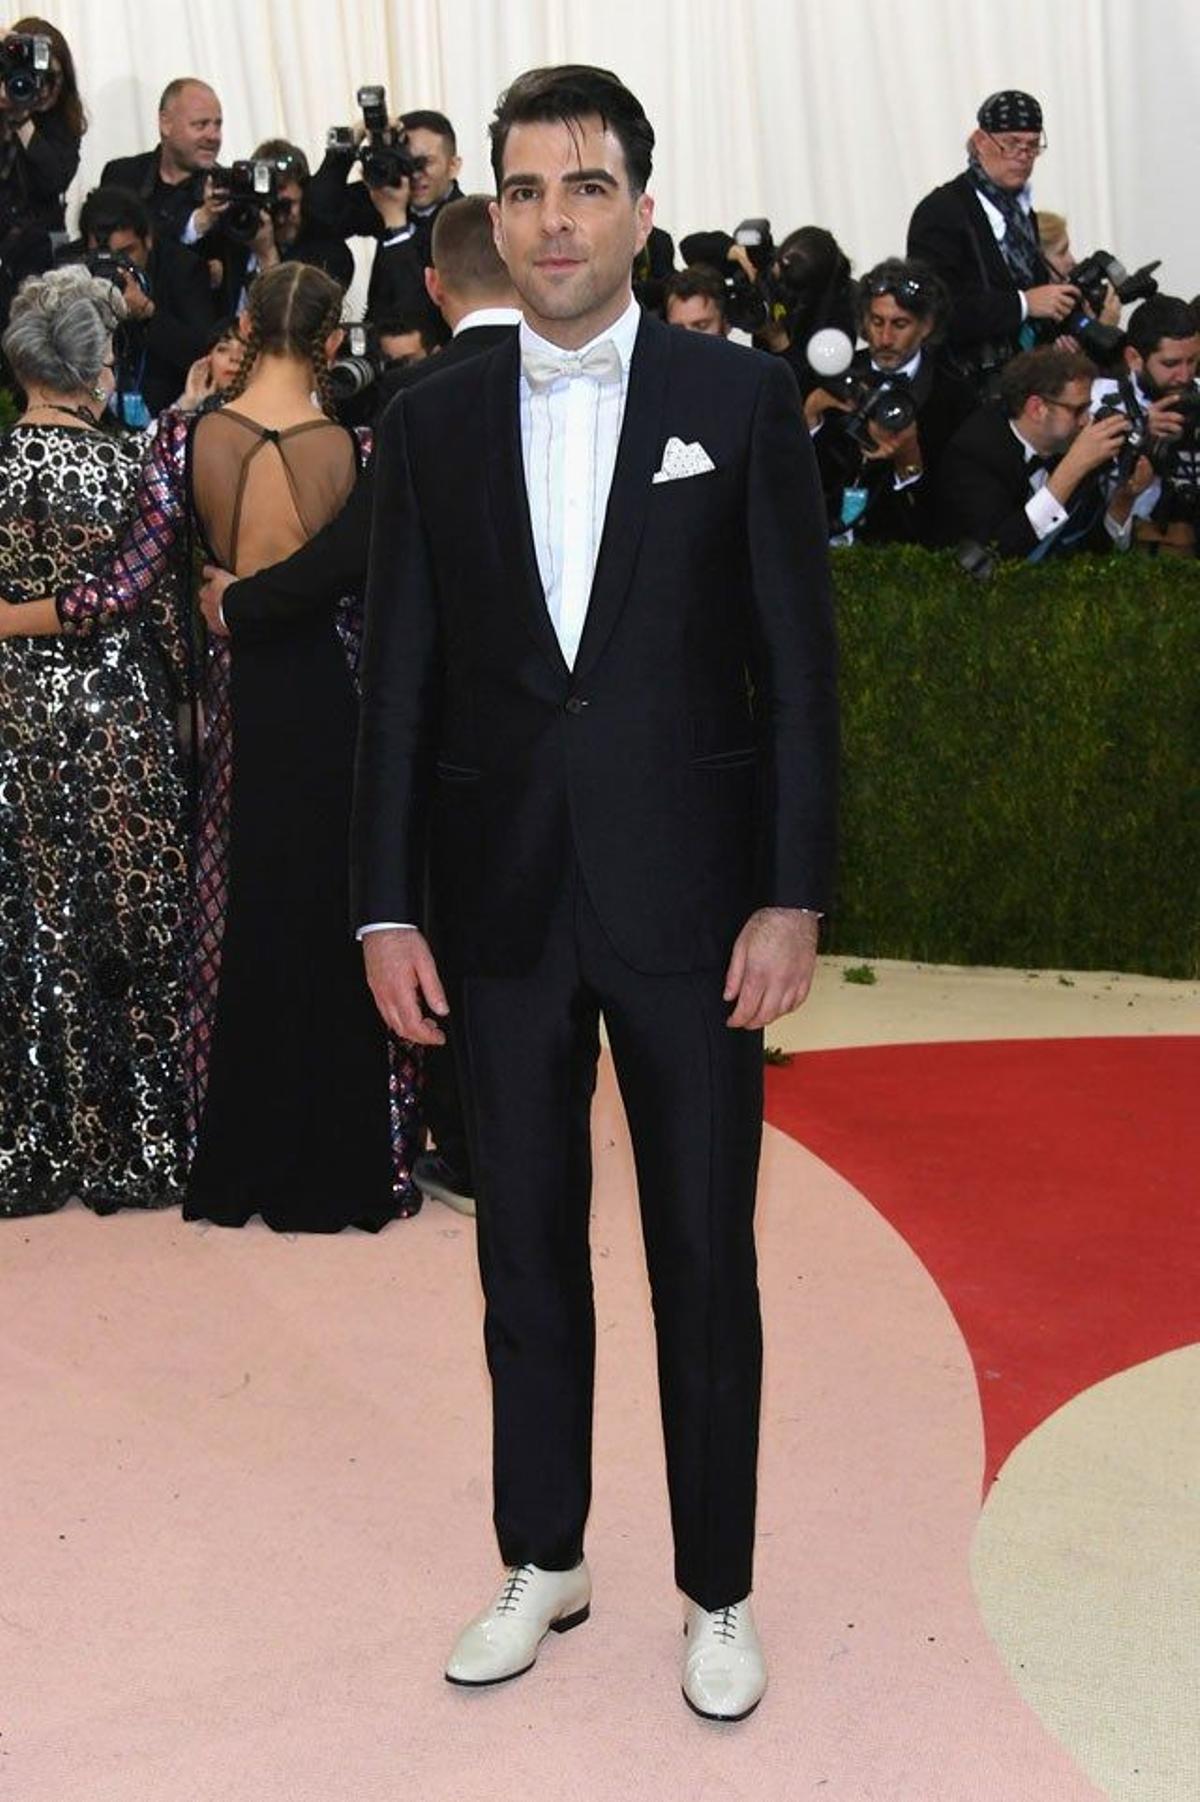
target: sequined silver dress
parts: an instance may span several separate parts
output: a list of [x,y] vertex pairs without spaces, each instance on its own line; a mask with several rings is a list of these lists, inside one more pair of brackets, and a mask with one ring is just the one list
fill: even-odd
[[[185,1098],[180,1056],[186,921],[185,786],[174,726],[183,653],[173,596],[165,590],[154,605],[91,636],[0,640],[0,1216],[52,1211],[74,1196],[99,1212],[170,1204],[180,1198],[184,1178]],[[104,562],[125,527],[141,469],[142,449],[86,429],[17,427],[0,437],[0,592],[15,602],[55,592]]]

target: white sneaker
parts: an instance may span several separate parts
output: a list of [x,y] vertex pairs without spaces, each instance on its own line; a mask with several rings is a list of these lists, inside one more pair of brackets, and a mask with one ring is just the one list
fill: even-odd
[[492,1604],[465,1627],[455,1643],[444,1674],[449,1682],[465,1686],[483,1686],[502,1682],[524,1673],[534,1665],[540,1644],[550,1630],[561,1634],[589,1619],[591,1587],[586,1561],[582,1561],[571,1571],[545,1571],[529,1563],[509,1570],[504,1584]]
[[682,1690],[685,1700],[695,1713],[711,1720],[740,1721],[755,1711],[767,1687],[766,1665],[748,1597],[739,1603],[710,1612],[688,1599],[684,1630],[686,1637]]

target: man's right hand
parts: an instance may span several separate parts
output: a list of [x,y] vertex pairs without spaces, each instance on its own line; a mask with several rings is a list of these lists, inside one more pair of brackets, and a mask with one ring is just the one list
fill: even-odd
[[1130,428],[1130,422],[1124,414],[1119,412],[1104,417],[1091,419],[1082,427],[1049,479],[1047,486],[1061,505],[1066,506],[1084,476],[1110,462],[1117,456]]
[[203,193],[203,202],[191,215],[197,237],[201,239],[214,230],[229,205],[229,192],[227,188],[214,187],[213,178],[209,176],[205,179]]
[[834,395],[822,388],[818,387],[809,392],[804,401],[804,415],[810,434],[814,431],[827,411],[834,409],[844,412],[852,411],[853,402]]
[[406,180],[398,185],[368,188],[369,197],[387,231],[398,231],[408,224],[408,213],[411,196],[411,184]]
[[362,944],[367,980],[379,1012],[389,1029],[405,1040],[422,1045],[443,1045],[446,1036],[432,1016],[443,1019],[450,1013],[433,955],[423,935],[415,928],[383,928],[363,934]]
[[1079,290],[1070,283],[1051,283],[1034,287],[1024,291],[1028,317],[1060,321],[1068,317],[1078,306],[1081,298]]
[[1147,409],[1147,419],[1151,437],[1173,439],[1181,436],[1185,426],[1185,419],[1183,413],[1173,410],[1175,397],[1170,394],[1151,403]]

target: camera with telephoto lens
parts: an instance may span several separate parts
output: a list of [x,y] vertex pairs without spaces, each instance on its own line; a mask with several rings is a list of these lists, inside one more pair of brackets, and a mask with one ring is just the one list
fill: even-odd
[[363,393],[376,382],[386,363],[375,327],[368,322],[346,324],[341,350],[338,357],[330,367],[330,382],[334,401],[344,403]]
[[389,124],[385,87],[367,86],[359,89],[356,98],[362,112],[366,138],[358,153],[364,181],[369,188],[398,187],[425,167],[429,158],[413,154],[408,148],[404,129]]
[[10,107],[21,109],[30,107],[47,94],[53,83],[51,68],[51,43],[43,34],[10,33],[0,41],[0,86]]
[[832,326],[816,332],[806,346],[806,359],[819,379],[818,386],[839,400],[849,403],[850,410],[841,416],[842,430],[865,451],[878,448],[870,426],[892,437],[906,431],[916,419],[917,407],[911,385],[905,376],[884,374],[873,382],[865,371],[852,369],[853,345],[847,334]]
[[745,219],[734,229],[733,242],[745,250],[755,271],[755,278],[751,279],[739,263],[728,263],[722,272],[726,289],[725,312],[729,325],[752,334],[762,329],[769,319],[769,307],[763,284],[775,253],[770,223],[766,218]]
[[1153,272],[1162,264],[1159,258],[1130,274],[1119,260],[1106,250],[1097,250],[1076,264],[1065,279],[1080,291],[1083,303],[1067,319],[1053,324],[1051,336],[1068,335],[1075,337],[1084,351],[1101,364],[1111,361],[1124,346],[1127,337],[1119,328],[1102,323],[1098,317],[1105,303],[1109,285],[1123,305],[1151,297],[1159,291]]

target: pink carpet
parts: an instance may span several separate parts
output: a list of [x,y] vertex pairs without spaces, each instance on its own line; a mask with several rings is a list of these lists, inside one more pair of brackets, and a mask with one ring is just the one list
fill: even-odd
[[810,1794],[861,1802],[1079,1802],[1095,1793],[1019,1698],[979,1622],[967,1570],[984,1454],[970,1355],[944,1301],[902,1238],[841,1178],[779,1133],[767,1133],[760,1236],[768,1344],[758,1595],[773,1684],[758,1715],[737,1729],[698,1723],[678,1696],[679,1608],[672,1584],[648,1311],[624,1128],[606,1068],[597,1113],[596,1263],[599,1313],[597,1494],[589,1547],[597,1587],[592,1622],[546,1648],[534,1673],[497,1691],[464,1695],[441,1681],[441,1659],[462,1618],[489,1594],[497,1574],[488,1521],[486,1400],[471,1227],[437,1206],[379,1236],[286,1242],[258,1229],[200,1234],[173,1215],[96,1220],[79,1212],[3,1228],[0,1299],[5,1325],[0,1401],[5,1473],[2,1505],[0,1794],[31,1802],[561,1802],[686,1796],[699,1802],[785,1802]]

